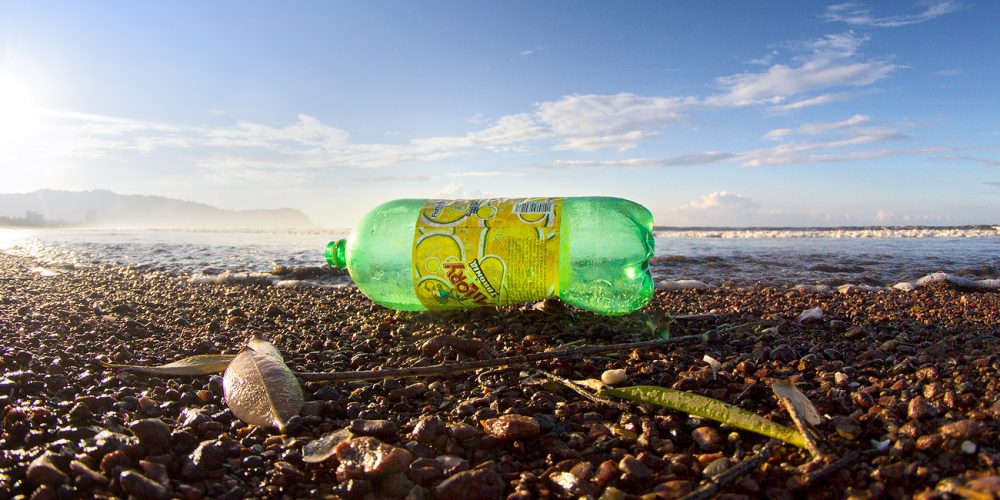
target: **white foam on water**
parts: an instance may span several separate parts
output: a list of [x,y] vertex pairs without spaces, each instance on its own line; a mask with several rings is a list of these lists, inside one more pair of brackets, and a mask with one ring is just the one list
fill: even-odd
[[1000,226],[965,226],[963,227],[873,227],[843,228],[757,228],[735,229],[688,229],[654,230],[654,236],[660,238],[711,238],[732,239],[819,238],[832,238],[836,239],[855,238],[1000,238]]
[[797,291],[804,292],[810,292],[826,294],[832,293],[833,289],[830,285],[818,284],[814,285],[806,284],[798,284],[792,287],[792,289]]
[[944,282],[958,288],[985,290],[1000,290],[1000,279],[990,279],[976,280],[947,273],[940,272],[927,275],[913,282],[902,282],[895,284],[892,288],[904,291],[911,291],[927,285]]
[[197,284],[213,284],[217,285],[232,284],[248,284],[273,285],[277,279],[272,275],[268,273],[254,272],[238,272],[226,271],[217,275],[195,275],[190,277],[189,282]]
[[686,279],[680,280],[663,280],[656,283],[656,288],[666,290],[676,290],[699,289],[712,289],[717,287],[698,280]]

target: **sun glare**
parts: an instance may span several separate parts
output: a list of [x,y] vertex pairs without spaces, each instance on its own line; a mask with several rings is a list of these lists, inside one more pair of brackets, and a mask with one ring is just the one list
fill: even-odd
[[0,75],[0,142],[21,139],[25,137],[35,125],[37,114],[33,95],[28,85],[9,75]]

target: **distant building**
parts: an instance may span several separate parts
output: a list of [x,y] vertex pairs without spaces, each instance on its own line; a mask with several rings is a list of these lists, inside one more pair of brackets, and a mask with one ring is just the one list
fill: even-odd
[[25,214],[25,221],[30,224],[39,224],[44,222],[44,214],[26,209]]

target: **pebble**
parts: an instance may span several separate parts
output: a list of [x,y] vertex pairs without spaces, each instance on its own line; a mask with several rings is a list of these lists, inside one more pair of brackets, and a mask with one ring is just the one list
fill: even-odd
[[838,435],[847,440],[854,440],[861,436],[862,429],[857,419],[850,417],[837,417],[834,421],[835,428]]
[[967,419],[943,425],[940,429],[940,433],[946,437],[956,439],[972,439],[977,437],[984,431],[985,427],[982,422]]
[[398,431],[398,427],[392,422],[388,420],[353,420],[348,427],[351,432],[359,436],[371,436],[383,439],[387,439],[395,437]]
[[485,431],[498,439],[505,441],[521,440],[534,438],[540,435],[540,424],[536,419],[527,416],[514,414],[507,414],[502,416],[485,420],[482,424]]
[[148,448],[150,452],[155,454],[168,451],[171,445],[171,430],[167,424],[158,418],[152,418],[135,421],[129,427],[129,429],[142,445]]
[[215,440],[207,440],[200,443],[197,447],[188,457],[189,461],[185,465],[185,475],[191,477],[202,477],[212,475],[220,472],[228,454],[219,441]]
[[672,480],[657,485],[654,490],[658,498],[680,498],[692,492],[694,487],[691,481],[685,480]]
[[125,470],[120,475],[118,479],[125,492],[136,497],[141,499],[162,500],[170,498],[170,493],[164,486],[141,474],[133,470]]
[[937,413],[936,409],[933,406],[924,396],[916,396],[908,403],[907,417],[911,420],[923,420],[933,418]]
[[33,460],[28,467],[26,475],[29,480],[38,485],[57,486],[68,480],[68,476],[55,465],[52,460],[53,454],[45,453]]
[[844,373],[839,371],[834,374],[834,378],[836,385],[841,386],[845,385],[850,381],[850,377]]
[[342,471],[346,479],[368,479],[406,471],[407,468],[412,461],[412,456],[409,451],[384,443],[373,437],[364,436],[355,438],[342,442],[336,446],[335,453],[340,463],[338,470],[338,477]]
[[712,452],[722,450],[723,441],[717,430],[712,427],[698,427],[692,431],[691,436],[700,449],[707,452]]
[[97,485],[105,485],[110,482],[109,478],[99,472],[92,469],[78,460],[75,460],[70,463],[69,467],[72,474],[77,478],[85,478],[85,480]]
[[718,475],[724,472],[730,468],[732,464],[730,460],[725,457],[721,457],[710,462],[702,471],[703,475],[710,478]]
[[501,499],[506,485],[502,478],[495,471],[488,469],[476,469],[455,474],[445,480],[435,487],[433,491],[435,498],[441,500],[482,500]]
[[966,454],[972,455],[976,453],[978,449],[977,445],[971,441],[966,440],[961,443],[961,451]]
[[[653,471],[645,464],[632,455],[625,455],[618,464],[618,469],[631,480],[641,482],[648,480],[653,476]],[[624,475],[622,479],[623,480],[627,479]]]
[[314,400],[328,401],[332,401],[339,400],[341,397],[340,391],[331,385],[325,385],[314,392],[312,396]]
[[433,416],[423,418],[417,422],[411,434],[414,440],[420,443],[427,444],[433,443],[437,438],[445,433],[447,429],[439,417]]
[[624,369],[611,369],[603,372],[601,376],[601,380],[604,384],[611,385],[617,385],[623,383],[628,380],[628,375]]

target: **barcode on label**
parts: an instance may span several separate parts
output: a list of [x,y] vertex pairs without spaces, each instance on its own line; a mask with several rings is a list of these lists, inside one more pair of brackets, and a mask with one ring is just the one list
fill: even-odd
[[549,201],[544,202],[520,202],[515,205],[513,213],[518,214],[526,214],[549,213],[553,211],[553,202]]

